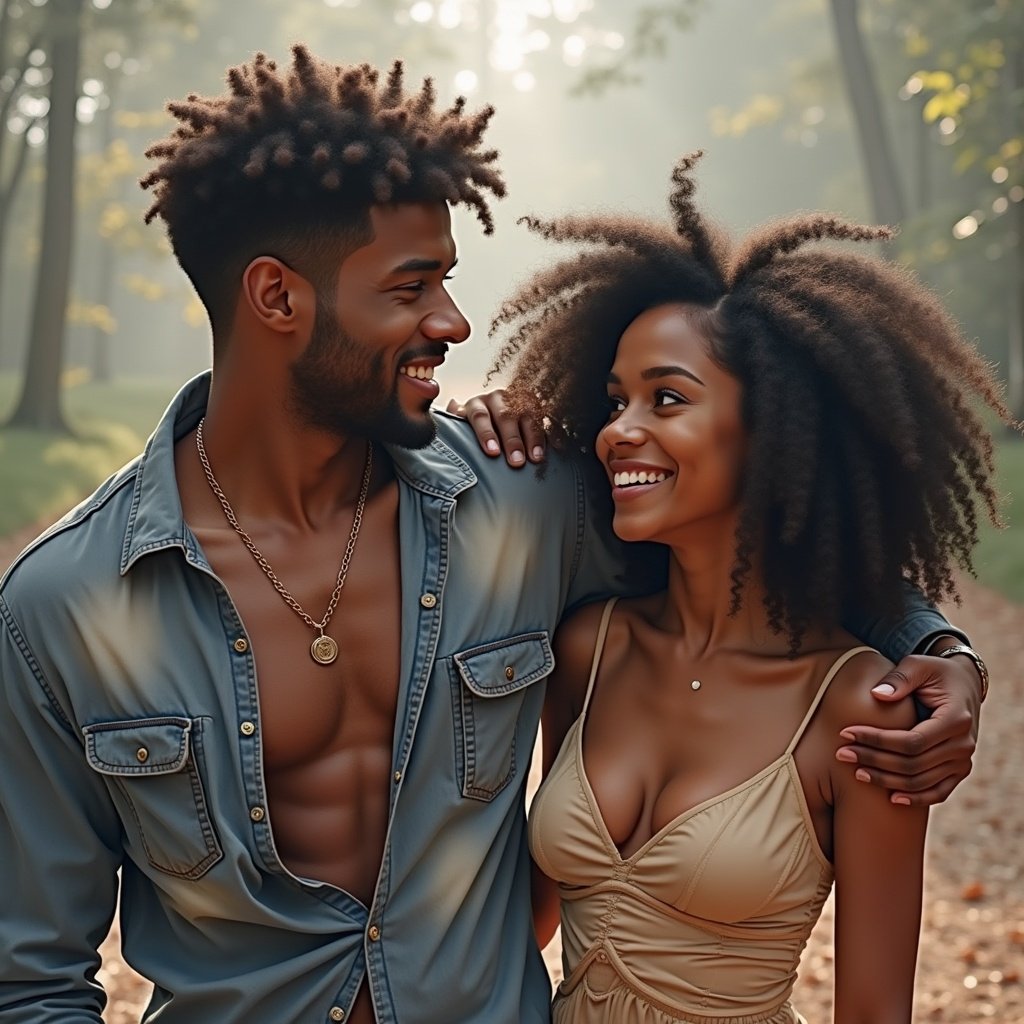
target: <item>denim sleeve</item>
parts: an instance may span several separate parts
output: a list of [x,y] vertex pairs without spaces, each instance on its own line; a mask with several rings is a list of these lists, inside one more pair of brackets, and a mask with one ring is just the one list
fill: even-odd
[[861,613],[850,618],[842,624],[846,630],[880,652],[892,661],[898,663],[903,657],[920,651],[928,641],[940,634],[954,635],[969,643],[966,634],[950,624],[940,612],[924,598],[920,591],[908,582],[904,582],[904,615],[900,619],[878,616],[871,616]]
[[606,488],[602,491],[594,475],[587,473],[575,460],[572,464],[576,479],[577,519],[575,558],[566,609],[571,610],[580,605],[618,595],[634,595],[650,593],[665,586],[667,578],[668,549],[658,545],[642,543],[627,544],[618,539],[612,531],[612,504]]
[[3,876],[0,892],[3,954],[0,958],[0,1024],[99,1024],[106,997],[94,977],[101,961],[96,948],[107,935],[115,908],[120,847],[120,825],[102,781],[87,766],[80,740],[44,679],[8,605],[0,595],[0,749],[3,753],[3,769],[0,773],[0,860]]

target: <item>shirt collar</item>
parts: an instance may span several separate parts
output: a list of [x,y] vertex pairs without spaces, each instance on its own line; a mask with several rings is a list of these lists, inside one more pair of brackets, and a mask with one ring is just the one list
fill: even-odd
[[[134,487],[132,504],[123,545],[120,572],[124,575],[139,557],[146,553],[171,547],[181,547],[192,561],[197,557],[195,540],[184,521],[175,473],[174,448],[177,441],[195,429],[206,410],[213,373],[208,370],[186,383],[174,398],[158,424],[139,461]],[[411,487],[436,497],[453,498],[478,480],[470,465],[437,436],[422,449],[408,449],[393,445],[384,446],[400,478]]]
[[140,459],[136,475],[131,508],[123,544],[120,571],[123,576],[141,555],[174,546],[183,548],[188,556],[194,557],[195,541],[184,521],[175,473],[174,448],[177,441],[194,429],[206,410],[212,374],[206,371],[185,384],[171,402],[150,438]]

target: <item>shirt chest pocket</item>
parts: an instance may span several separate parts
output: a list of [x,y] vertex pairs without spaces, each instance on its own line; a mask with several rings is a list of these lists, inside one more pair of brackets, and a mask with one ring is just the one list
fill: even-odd
[[[489,802],[515,778],[520,762],[529,763],[534,730],[526,737],[527,749],[517,750],[520,719],[531,685],[546,677],[555,665],[547,632],[534,632],[471,648],[452,657],[452,685],[456,740],[456,769],[463,796]],[[538,716],[541,697],[536,694],[534,719]]]
[[150,865],[168,874],[193,879],[202,876],[223,854],[209,815],[201,772],[203,719],[167,716],[95,724],[84,728],[87,761],[93,770],[107,777],[113,797],[118,804],[132,845],[140,844]]

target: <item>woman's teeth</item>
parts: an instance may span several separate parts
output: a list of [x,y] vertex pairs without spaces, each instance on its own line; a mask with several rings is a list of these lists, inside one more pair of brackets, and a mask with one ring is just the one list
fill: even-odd
[[404,365],[399,368],[399,373],[408,376],[423,380],[433,380],[434,376],[434,366],[412,365]]
[[627,486],[639,484],[647,484],[660,483],[667,479],[667,474],[664,472],[631,471],[629,472],[618,472],[613,475],[613,481],[615,486]]

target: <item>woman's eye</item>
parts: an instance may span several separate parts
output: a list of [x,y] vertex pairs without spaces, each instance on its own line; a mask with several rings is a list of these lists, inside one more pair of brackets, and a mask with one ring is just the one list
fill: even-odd
[[609,414],[615,414],[621,412],[625,405],[624,400],[617,396],[607,396],[608,408]]
[[663,407],[680,404],[689,404],[688,400],[683,396],[676,392],[665,389],[657,391],[655,398],[655,407]]

